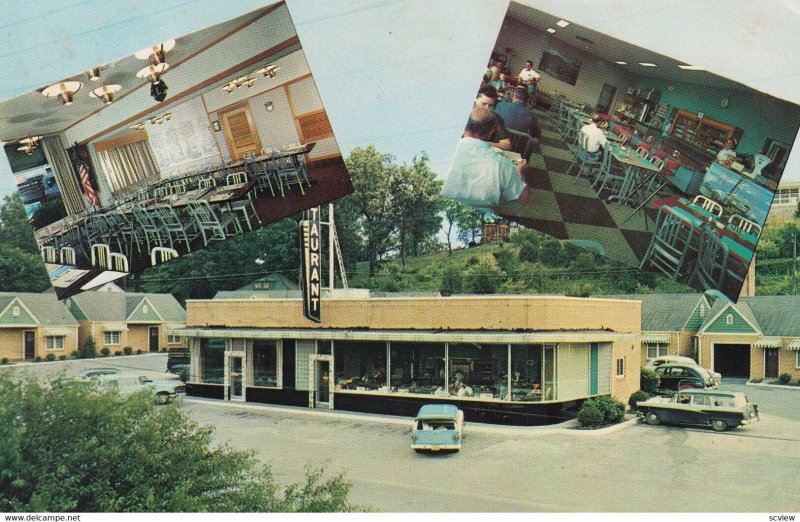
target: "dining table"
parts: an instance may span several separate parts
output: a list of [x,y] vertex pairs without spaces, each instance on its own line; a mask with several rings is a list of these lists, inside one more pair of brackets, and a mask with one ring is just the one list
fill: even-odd
[[634,150],[624,145],[612,144],[610,149],[613,159],[622,165],[625,177],[621,187],[618,193],[610,196],[607,201],[619,200],[619,204],[623,204],[629,200],[637,190],[649,182],[660,170],[649,161],[641,156]]

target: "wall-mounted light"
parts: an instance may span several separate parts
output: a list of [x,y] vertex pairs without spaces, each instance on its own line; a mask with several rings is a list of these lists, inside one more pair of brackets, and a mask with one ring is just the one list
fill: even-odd
[[103,101],[105,105],[110,105],[114,100],[114,96],[121,88],[121,86],[116,84],[112,84],[110,85],[104,85],[95,89],[90,92],[90,96],[94,97],[99,98]]
[[221,129],[219,122],[220,121],[214,120],[216,121],[212,121],[212,129],[216,132],[220,131]]
[[44,96],[57,98],[65,106],[72,104],[74,95],[83,85],[81,82],[75,81],[67,81],[52,85],[44,89],[42,93]]
[[146,59],[150,64],[154,66],[165,62],[165,57],[166,53],[174,48],[175,44],[175,40],[171,39],[151,47],[143,49],[134,53],[134,56],[139,59]]
[[273,111],[274,110],[274,106],[272,101],[268,101],[265,105],[266,110],[269,112]]

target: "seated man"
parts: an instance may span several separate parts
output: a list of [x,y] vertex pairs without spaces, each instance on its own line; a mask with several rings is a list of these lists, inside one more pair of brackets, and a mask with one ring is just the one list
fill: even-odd
[[[500,116],[495,115],[495,121],[488,140],[492,146],[505,150],[511,150],[512,146],[510,137],[503,120]],[[498,96],[497,91],[492,85],[482,85],[479,90],[473,106],[493,110],[497,104]]]
[[598,124],[604,120],[603,116],[598,113],[593,114],[591,122],[583,126],[580,132],[586,136],[586,148],[578,150],[578,157],[585,160],[597,161],[602,158],[603,149],[607,142],[607,138],[603,130],[598,127]]
[[518,165],[492,149],[488,139],[494,124],[494,114],[485,108],[476,107],[472,111],[463,137],[460,142],[447,179],[444,184],[442,194],[467,204],[484,208],[494,207],[501,203],[512,201],[527,203],[529,196],[529,190],[522,177],[527,165],[525,160]]
[[537,89],[537,82],[541,79],[541,75],[534,70],[532,61],[527,61],[524,69],[518,75],[520,82],[527,86],[528,98],[531,106],[535,105],[534,99]]
[[534,111],[527,107],[528,95],[527,89],[521,86],[515,89],[511,102],[504,101],[498,104],[494,112],[502,118],[507,128],[526,133],[537,138],[541,137],[541,132],[538,121],[538,116]]

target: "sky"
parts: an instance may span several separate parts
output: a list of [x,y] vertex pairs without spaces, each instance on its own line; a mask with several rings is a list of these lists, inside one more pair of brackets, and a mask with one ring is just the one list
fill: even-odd
[[[288,5],[342,153],[370,144],[406,163],[426,151],[433,169],[442,177],[446,174],[475,91],[476,78],[490,55],[508,5],[508,0],[287,0]],[[794,51],[800,47],[800,0],[524,0],[524,3],[619,38],[708,69],[796,103],[800,102],[800,55]],[[14,0],[0,0],[0,64],[4,73],[0,78],[0,99],[10,98],[169,38],[179,36],[234,17],[268,3],[251,0],[78,0],[69,3],[29,0],[21,10]],[[15,189],[5,156],[0,154],[0,196]],[[789,159],[784,178],[800,180],[800,146]]]

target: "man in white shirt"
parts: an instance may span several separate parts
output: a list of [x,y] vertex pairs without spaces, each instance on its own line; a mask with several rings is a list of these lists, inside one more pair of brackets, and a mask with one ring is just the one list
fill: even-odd
[[524,69],[518,75],[520,81],[528,86],[528,101],[532,107],[535,103],[535,94],[537,90],[537,86],[538,82],[541,78],[540,74],[533,69],[533,64],[531,60],[527,61]]
[[716,161],[721,164],[729,168],[735,160],[737,156],[737,154],[735,150],[736,146],[736,141],[729,139],[725,141],[722,149],[717,153],[716,157]]
[[529,190],[522,177],[527,164],[524,160],[517,166],[498,151],[493,150],[487,140],[492,130],[495,121],[494,114],[485,108],[477,107],[472,110],[463,137],[460,142],[441,194],[466,204],[482,208],[491,208],[505,202],[517,201],[525,205],[529,198]]
[[591,122],[583,126],[580,132],[586,136],[586,148],[578,150],[578,155],[581,159],[598,160],[602,157],[602,151],[607,142],[607,138],[603,130],[598,127],[598,123],[603,122],[603,117],[596,113],[593,114]]

